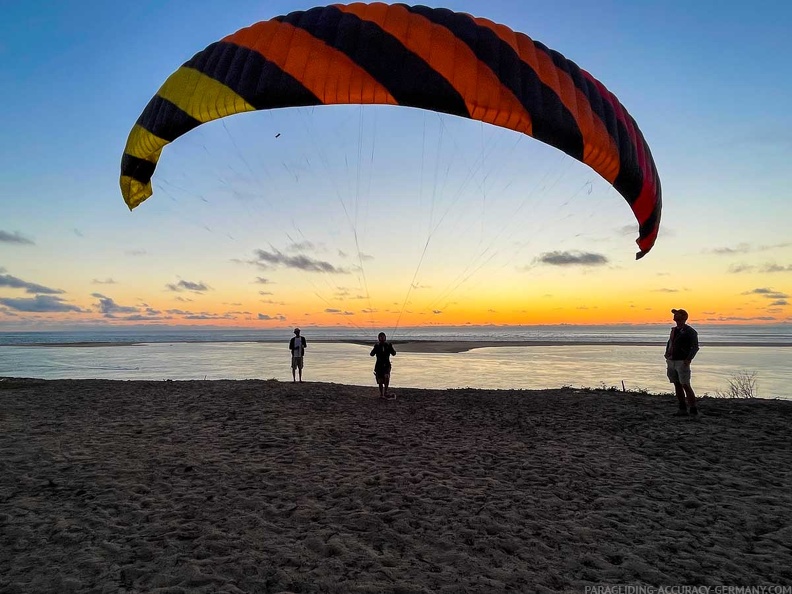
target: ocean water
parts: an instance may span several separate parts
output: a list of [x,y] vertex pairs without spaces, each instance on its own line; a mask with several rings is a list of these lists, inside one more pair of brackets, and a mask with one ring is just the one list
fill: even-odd
[[[481,347],[462,353],[398,353],[394,360],[392,386],[445,389],[463,387],[509,389],[538,389],[563,387],[623,387],[661,393],[672,391],[665,375],[663,347],[671,326],[557,326],[406,329],[394,334],[396,340],[548,341],[551,345]],[[29,333],[0,333],[0,376],[48,378],[98,378],[127,380],[246,379],[275,379],[291,382],[290,355],[287,347],[290,331],[140,329],[136,330]],[[757,396],[767,398],[792,398],[792,326],[698,326],[702,348],[693,365],[693,385],[699,395],[727,390],[730,379],[741,372],[755,373]],[[369,346],[333,341],[364,340],[374,344],[376,330],[367,335],[357,329],[302,329],[308,343],[303,380],[375,386]]]

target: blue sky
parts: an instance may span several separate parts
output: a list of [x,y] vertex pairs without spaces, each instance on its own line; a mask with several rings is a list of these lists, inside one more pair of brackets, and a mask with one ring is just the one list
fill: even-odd
[[[306,2],[4,2],[0,33],[0,84],[5,91],[0,116],[0,328],[31,329],[67,324],[186,323],[190,320],[239,325],[310,323],[336,323],[392,326],[397,318],[422,323],[476,321],[501,323],[666,321],[668,307],[686,305],[703,321],[790,321],[792,285],[792,166],[792,83],[790,77],[792,10],[786,2],[448,2],[441,6],[498,21],[557,50],[602,81],[630,111],[650,143],[664,187],[663,227],[653,252],[638,263],[633,261],[635,231],[617,233],[633,221],[625,203],[596,175],[531,139],[517,140],[512,133],[407,110],[334,108],[249,114],[197,130],[166,149],[155,179],[155,196],[130,214],[118,191],[119,161],[128,132],[145,104],[171,72],[204,46],[248,24],[314,5]],[[348,275],[312,275],[303,270],[262,271],[245,265],[257,249],[287,251],[300,242]],[[607,266],[543,267],[536,264],[539,254],[563,250],[604,254]],[[51,288],[63,311],[37,311],[35,286]],[[488,149],[482,177],[458,193],[460,179]],[[520,203],[542,179],[559,174],[558,182]],[[460,243],[486,246],[465,255]],[[598,233],[580,232],[594,220]],[[440,224],[427,245],[427,228]]]

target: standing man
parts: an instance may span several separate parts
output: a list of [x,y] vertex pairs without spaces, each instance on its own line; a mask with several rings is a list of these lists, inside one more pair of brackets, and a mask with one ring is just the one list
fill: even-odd
[[291,366],[293,378],[293,382],[297,381],[297,373],[299,370],[299,381],[302,382],[302,375],[304,355],[305,349],[307,345],[305,338],[301,336],[301,332],[299,328],[295,328],[294,331],[295,336],[289,340],[289,349],[292,355],[291,362]]
[[374,372],[379,388],[381,398],[389,399],[388,390],[391,370],[390,355],[396,356],[396,352],[392,344],[386,341],[386,336],[384,332],[378,333],[378,341],[370,352],[370,356],[376,356]]
[[695,394],[691,385],[691,362],[699,350],[698,336],[696,330],[687,325],[688,313],[683,309],[672,309],[673,319],[676,325],[671,331],[669,339],[666,346],[665,357],[667,361],[667,375],[670,382],[674,384],[679,407],[675,416],[696,416],[698,413],[695,400]]

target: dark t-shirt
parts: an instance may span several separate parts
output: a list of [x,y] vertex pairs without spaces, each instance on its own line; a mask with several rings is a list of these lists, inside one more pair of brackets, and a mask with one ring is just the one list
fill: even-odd
[[396,351],[390,342],[387,342],[375,344],[370,354],[372,356],[376,356],[375,370],[383,369],[391,369],[391,364],[389,359],[391,355],[396,355]]

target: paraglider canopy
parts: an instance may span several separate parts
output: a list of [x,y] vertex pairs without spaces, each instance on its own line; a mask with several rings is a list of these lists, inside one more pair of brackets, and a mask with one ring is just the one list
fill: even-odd
[[658,233],[662,206],[660,182],[649,147],[633,118],[604,85],[559,53],[501,24],[448,10],[417,6],[356,3],[313,8],[260,22],[232,34],[200,51],[168,78],[143,111],[129,135],[122,160],[120,186],[125,201],[131,210],[152,195],[151,179],[164,146],[201,124],[240,112],[294,106],[333,104],[384,104],[409,106],[466,117],[520,132],[555,147],[592,168],[624,196],[639,224],[637,259],[651,251]]

